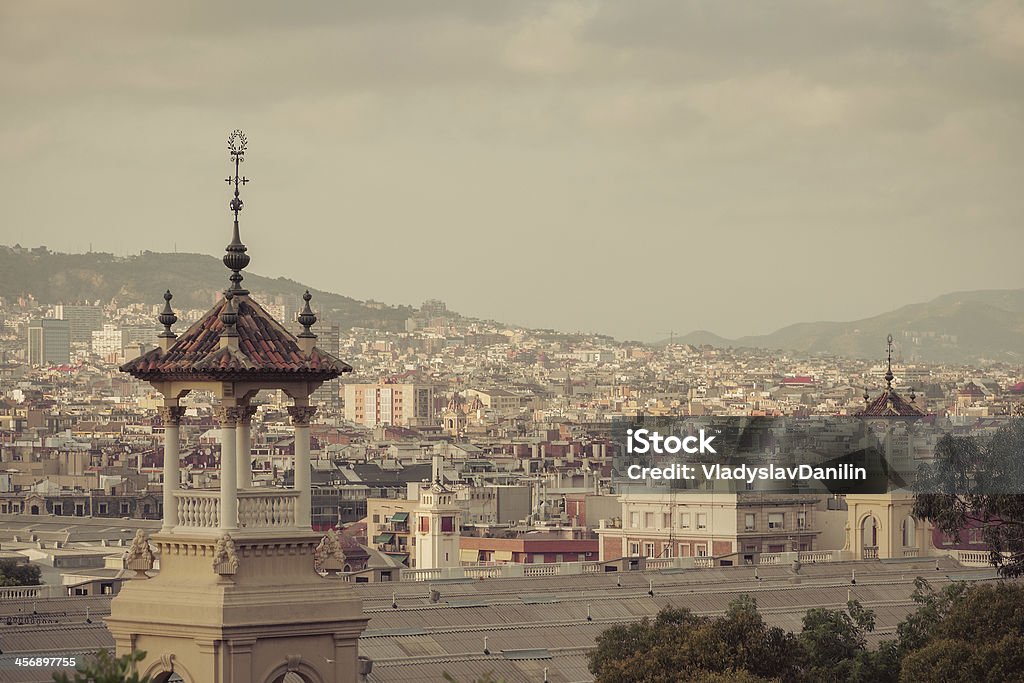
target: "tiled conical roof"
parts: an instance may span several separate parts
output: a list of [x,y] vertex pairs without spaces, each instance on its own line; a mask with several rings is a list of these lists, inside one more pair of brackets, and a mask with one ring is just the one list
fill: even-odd
[[315,347],[306,355],[301,349],[297,338],[247,295],[235,295],[232,302],[238,319],[233,326],[237,333],[237,348],[222,346],[220,339],[226,328],[221,316],[228,304],[225,297],[178,338],[166,352],[157,348],[121,366],[121,370],[143,380],[150,381],[165,379],[210,379],[214,380],[271,378],[282,379],[290,375],[298,379],[329,380],[353,369],[348,364]]
[[880,395],[868,403],[864,409],[855,415],[862,417],[886,417],[890,418],[903,417],[922,417],[926,415],[912,403],[903,398],[893,388],[886,388]]

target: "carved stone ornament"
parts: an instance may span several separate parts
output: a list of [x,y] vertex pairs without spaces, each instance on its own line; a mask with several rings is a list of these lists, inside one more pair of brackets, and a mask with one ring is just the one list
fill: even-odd
[[185,413],[186,409],[182,406],[166,406],[159,409],[164,426],[176,426],[180,425],[181,420]]
[[247,405],[240,408],[239,421],[240,424],[251,425],[252,419],[255,415],[257,411],[257,406]]
[[287,410],[292,420],[293,425],[302,426],[307,426],[317,411],[316,406],[288,406]]
[[337,531],[334,529],[329,529],[322,538],[314,552],[314,562],[315,568],[319,571],[326,571],[332,576],[342,569],[343,565],[341,553],[341,547]]
[[232,575],[236,573],[239,564],[238,559],[233,541],[229,534],[225,533],[218,538],[215,547],[212,565],[215,572],[221,575]]
[[135,571],[134,579],[147,579],[146,571],[150,570],[154,567],[155,557],[150,547],[148,538],[142,529],[138,529],[136,533],[131,545],[125,555],[124,560],[124,568]]
[[243,408],[236,406],[221,406],[218,412],[218,418],[222,427],[234,427],[240,420],[243,413]]

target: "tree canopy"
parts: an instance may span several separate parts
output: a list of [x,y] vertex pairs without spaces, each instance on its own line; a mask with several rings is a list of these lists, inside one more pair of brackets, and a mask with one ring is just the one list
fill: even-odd
[[992,561],[1004,576],[1024,576],[1024,454],[1024,419],[1014,418],[997,430],[991,438],[946,435],[937,443],[934,461],[922,467],[915,485],[916,493],[913,513],[916,518],[930,520],[941,531],[958,539],[966,527],[982,528],[984,541],[990,546]]
[[741,595],[722,616],[699,616],[684,608],[665,607],[655,618],[609,628],[597,638],[597,648],[589,654],[589,667],[599,683],[681,682],[762,683],[773,681],[797,682],[928,683],[957,680],[998,681],[1024,680],[1024,586],[1002,583],[970,586],[956,582],[936,592],[924,579],[917,578],[913,596],[918,608],[898,626],[895,640],[884,640],[876,649],[869,648],[867,635],[875,629],[875,614],[853,599],[844,609],[815,608],[806,612],[799,635],[765,625],[752,598]]
[[39,585],[41,582],[41,574],[40,569],[37,565],[29,564],[19,563],[14,560],[0,560],[0,586],[26,586]]

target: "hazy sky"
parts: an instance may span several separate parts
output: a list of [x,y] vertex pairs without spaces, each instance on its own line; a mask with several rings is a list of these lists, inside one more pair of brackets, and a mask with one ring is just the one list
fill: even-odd
[[46,245],[59,251],[192,251],[220,255],[229,239],[227,135],[238,126],[249,134],[243,232],[255,273],[292,278],[355,297],[414,304],[435,296],[462,313],[531,325],[653,339],[704,327],[727,336],[768,332],[797,320],[850,320],[954,290],[1024,286],[1020,259],[1024,244],[1024,6],[1021,2],[765,1],[443,2],[247,2],[234,12],[224,3],[3,0],[0,11],[0,244]]

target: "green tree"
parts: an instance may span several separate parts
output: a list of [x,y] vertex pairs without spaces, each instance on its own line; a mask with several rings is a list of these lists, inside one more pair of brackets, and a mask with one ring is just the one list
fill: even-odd
[[1024,586],[1001,583],[966,586],[962,584],[950,586],[937,594],[925,584],[921,587],[920,609],[901,624],[898,630],[902,652],[900,683],[933,683],[937,681],[1019,681],[1024,679]]
[[142,651],[137,651],[115,658],[108,650],[101,650],[76,667],[74,677],[70,678],[66,673],[55,673],[53,676],[55,683],[150,683],[152,679],[148,676],[141,677],[134,671],[136,663],[144,659],[146,653]]
[[799,645],[794,636],[779,628],[766,626],[756,607],[756,602],[748,596],[742,596],[730,604],[725,616],[712,618],[694,616],[689,610],[666,608],[652,621],[647,619],[635,624],[615,626],[602,633],[597,640],[597,648],[589,656],[590,669],[600,683],[674,683],[682,681],[726,680],[746,681],[793,680],[799,675]]
[[23,586],[40,585],[41,569],[37,565],[19,563],[14,560],[2,560],[0,563],[0,586]]
[[864,609],[858,601],[852,600],[847,603],[847,610],[834,610],[822,608],[811,609],[805,615],[799,641],[807,658],[804,676],[810,680],[819,681],[858,681],[878,683],[895,680],[898,673],[898,662],[885,651],[882,655],[868,651],[866,634],[874,631],[875,619],[873,611]]
[[933,464],[922,466],[916,485],[914,516],[931,521],[940,530],[957,538],[966,526],[982,527],[984,539],[992,551],[992,560],[1003,575],[1008,577],[1024,575],[1024,494],[1024,469],[1024,419],[1014,418],[1000,428],[988,441],[968,436],[945,435],[937,444]]

